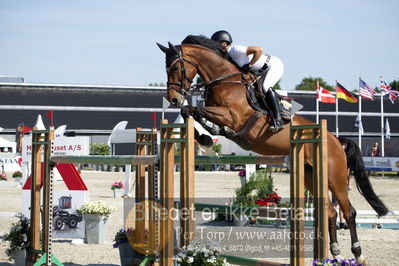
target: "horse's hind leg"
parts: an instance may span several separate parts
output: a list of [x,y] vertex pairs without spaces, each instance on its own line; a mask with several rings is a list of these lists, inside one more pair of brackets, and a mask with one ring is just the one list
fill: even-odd
[[358,240],[357,232],[356,227],[356,211],[351,204],[349,200],[348,195],[346,188],[346,183],[341,182],[340,189],[334,189],[335,191],[333,192],[342,211],[349,228],[351,237],[351,250],[355,257],[358,263],[362,263],[364,265],[366,262],[365,258],[362,255],[360,244]]
[[331,253],[334,257],[335,258],[339,257],[340,253],[341,253],[338,242],[337,233],[336,223],[337,217],[337,212],[334,207],[329,198],[328,200],[328,219],[329,223],[328,226],[330,241],[330,251]]
[[[332,204],[330,199],[328,199],[327,207],[328,209],[328,226],[330,241],[330,250],[332,254],[335,258],[339,256],[341,251],[340,251],[337,238],[337,231],[336,226],[337,212]],[[313,193],[312,174],[312,168],[310,165],[306,165],[305,168],[305,184],[308,189]]]

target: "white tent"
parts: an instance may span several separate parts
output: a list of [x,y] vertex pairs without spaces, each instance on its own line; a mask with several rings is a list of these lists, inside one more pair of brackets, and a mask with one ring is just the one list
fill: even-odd
[[17,146],[16,142],[9,141],[1,137],[0,138],[0,172],[3,171],[12,171],[10,172],[17,171],[21,171],[21,167],[18,162],[18,161],[20,157],[16,155],[16,146]]
[[16,147],[17,143],[15,142],[9,141],[1,137],[0,138],[0,152],[11,153],[16,153]]

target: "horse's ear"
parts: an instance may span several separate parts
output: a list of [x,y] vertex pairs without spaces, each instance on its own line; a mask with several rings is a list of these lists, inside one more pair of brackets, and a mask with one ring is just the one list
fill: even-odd
[[169,49],[166,47],[158,43],[156,43],[161,50],[166,54]]
[[169,48],[170,49],[174,51],[176,53],[174,54],[179,54],[179,51],[176,46],[175,46],[170,42],[168,42]]

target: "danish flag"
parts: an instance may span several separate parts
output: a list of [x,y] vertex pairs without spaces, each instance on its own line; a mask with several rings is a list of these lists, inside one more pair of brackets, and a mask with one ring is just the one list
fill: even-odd
[[317,91],[316,96],[318,101],[324,103],[334,103],[336,102],[336,98],[335,97],[331,92],[326,89],[325,89],[319,85],[319,81],[317,79]]

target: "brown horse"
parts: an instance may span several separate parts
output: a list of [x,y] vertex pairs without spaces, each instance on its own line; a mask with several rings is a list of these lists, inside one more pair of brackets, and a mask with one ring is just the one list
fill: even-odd
[[[167,88],[167,96],[172,105],[182,107],[185,97],[191,93],[200,91],[204,93],[205,101],[205,107],[199,107],[185,106],[182,110],[183,118],[191,115],[212,134],[217,134],[226,136],[245,148],[264,155],[288,155],[290,147],[289,137],[289,124],[282,130],[276,133],[268,132],[268,126],[271,122],[268,116],[255,111],[248,103],[246,95],[247,85],[255,78],[251,76],[245,77],[235,65],[225,58],[217,43],[204,37],[190,36],[181,45],[175,46],[170,43],[168,47],[157,44],[166,55],[166,67],[168,79]],[[352,252],[359,262],[364,262],[357,236],[355,219],[356,213],[349,200],[347,191],[348,177],[348,168],[353,172],[359,190],[369,203],[379,215],[384,215],[389,211],[374,192],[365,170],[359,149],[354,142],[346,140],[345,144],[347,148],[345,152],[339,139],[328,132],[328,159],[329,166],[328,171],[329,189],[334,195],[343,212],[351,234]],[[337,242],[336,223],[337,213],[329,200],[327,205],[329,217],[330,250],[333,256],[336,257],[341,253]],[[312,161],[311,145],[305,147],[305,185],[311,191]],[[296,114],[292,121],[292,125],[308,125],[314,123]],[[204,82],[202,85],[191,85],[193,79],[198,73]],[[202,144],[209,144],[209,140],[205,135],[199,136],[197,132],[196,139]]]

